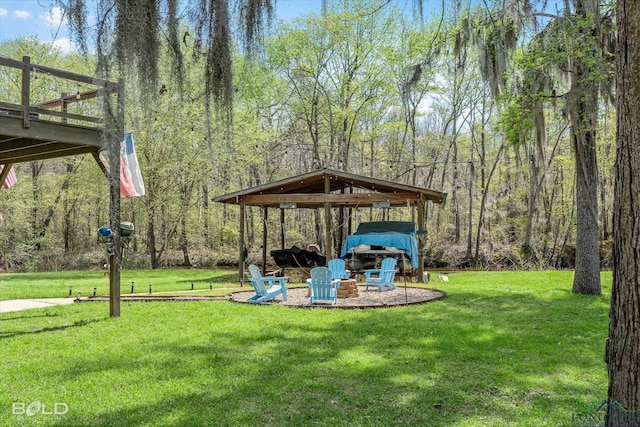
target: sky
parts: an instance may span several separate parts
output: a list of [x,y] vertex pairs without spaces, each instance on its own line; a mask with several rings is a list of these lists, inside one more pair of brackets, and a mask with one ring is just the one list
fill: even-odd
[[[50,8],[52,0],[0,0],[0,43],[10,39],[34,37],[43,42],[49,42],[65,53],[73,50],[73,43],[70,39],[67,23],[60,8]],[[276,19],[289,20],[305,14],[320,11],[321,0],[276,0]]]
[[64,52],[70,51],[71,45],[66,25],[63,21],[61,12],[58,8],[50,10],[42,5],[43,0],[0,0],[0,43],[9,39],[28,37],[35,37],[44,42],[51,42]]

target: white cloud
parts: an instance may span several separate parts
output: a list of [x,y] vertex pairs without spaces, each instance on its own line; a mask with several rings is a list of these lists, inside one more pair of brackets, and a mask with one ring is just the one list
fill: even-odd
[[67,25],[67,20],[66,16],[61,8],[57,7],[53,7],[44,14],[44,20],[48,26],[55,27],[61,25]]
[[6,16],[8,13],[7,9],[1,8],[0,9],[0,16]]
[[32,15],[30,12],[23,10],[15,10],[13,13],[13,15],[20,19],[24,19],[24,20],[28,19],[32,17]]
[[57,49],[63,54],[67,54],[78,51],[77,45],[73,41],[68,38],[61,38],[52,42],[52,46]]

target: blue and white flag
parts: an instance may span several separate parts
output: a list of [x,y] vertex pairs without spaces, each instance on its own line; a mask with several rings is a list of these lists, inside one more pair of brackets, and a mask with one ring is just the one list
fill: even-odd
[[120,192],[122,197],[132,197],[145,195],[145,189],[135,149],[134,141],[131,132],[126,133],[121,147]]

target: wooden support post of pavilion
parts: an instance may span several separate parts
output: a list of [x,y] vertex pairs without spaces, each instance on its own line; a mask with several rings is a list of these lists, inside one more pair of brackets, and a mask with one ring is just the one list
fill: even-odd
[[[424,265],[425,255],[424,256],[425,247],[424,249],[425,239],[420,237],[420,234],[418,237],[418,260],[419,260],[417,272],[417,282],[421,284],[424,280]],[[418,232],[421,233],[425,228],[425,202],[421,200],[417,202],[417,211],[418,225],[417,223]]]
[[[325,230],[325,255],[327,260],[332,259],[332,230],[331,211],[332,203],[329,201],[324,202]],[[331,188],[330,175],[325,173],[324,180],[324,194],[327,195],[331,193]]]
[[285,210],[281,208],[280,209],[280,236],[281,248],[284,248],[285,244]]
[[244,255],[245,233],[245,203],[240,202],[239,207],[240,205],[239,220],[240,224],[239,231],[239,269],[238,276],[242,287],[245,281],[244,274]]
[[262,271],[263,275],[266,275],[266,267],[267,247],[268,235],[267,237],[268,230],[267,226],[268,220],[268,209],[267,205],[262,207],[263,216],[262,220],[263,226],[262,250]]

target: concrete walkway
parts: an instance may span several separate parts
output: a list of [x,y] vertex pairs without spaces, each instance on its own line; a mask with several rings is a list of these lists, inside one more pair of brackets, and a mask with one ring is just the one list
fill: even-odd
[[0,313],[19,311],[38,308],[43,308],[58,305],[64,305],[73,304],[76,298],[43,298],[39,299],[24,299],[6,300],[0,301]]

